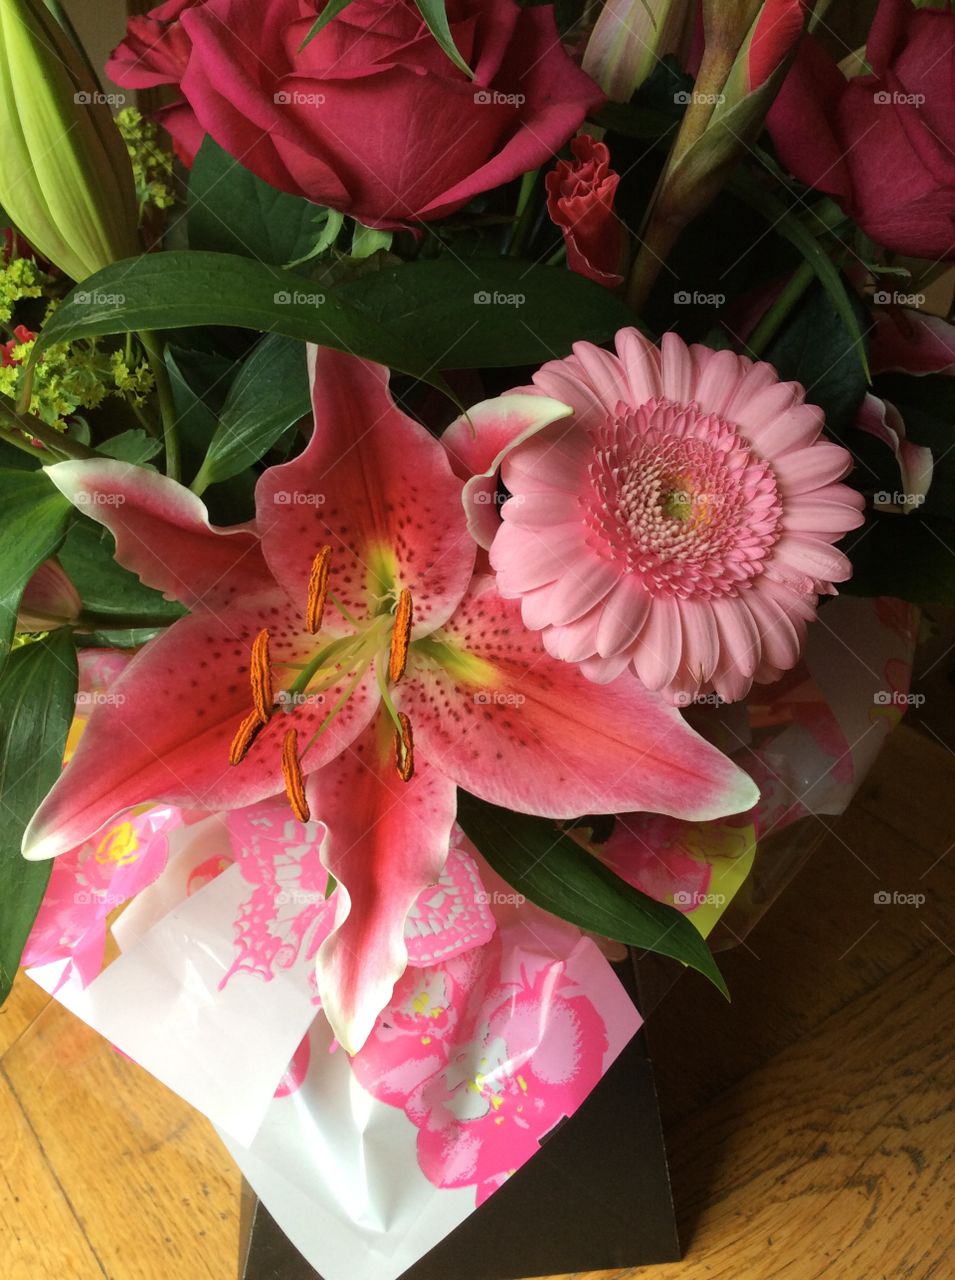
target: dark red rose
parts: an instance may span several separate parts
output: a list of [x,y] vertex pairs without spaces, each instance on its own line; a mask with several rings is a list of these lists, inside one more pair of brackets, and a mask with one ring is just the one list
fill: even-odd
[[812,37],[805,37],[767,121],[774,143],[783,164],[800,180],[833,196],[875,242],[901,253],[933,258],[955,258],[955,13],[916,8],[909,0],[880,0],[865,52],[873,74],[846,79],[826,50]]
[[299,48],[324,5],[316,0],[208,0],[185,9],[180,22],[192,45],[181,88],[202,129],[268,184],[354,216],[367,225],[389,226],[440,217],[549,160],[604,97],[562,48],[551,6],[520,7],[514,0],[448,0],[448,18],[457,47],[476,75],[473,82],[442,53],[411,0],[355,0],[299,53]]

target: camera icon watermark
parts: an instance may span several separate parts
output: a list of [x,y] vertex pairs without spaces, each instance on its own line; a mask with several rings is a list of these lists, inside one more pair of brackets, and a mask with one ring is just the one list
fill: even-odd
[[112,293],[100,291],[90,291],[80,290],[73,293],[71,300],[74,304],[85,306],[98,306],[113,307],[125,305],[127,295],[120,293]]
[[683,90],[673,93],[673,100],[676,105],[687,106],[691,104],[710,105],[719,105],[726,101],[725,95],[721,93],[704,93],[693,90]]
[[128,99],[124,93],[114,92],[107,93],[97,89],[93,91],[79,91],[73,95],[75,105],[86,106],[104,105],[110,108],[122,108]]
[[877,306],[897,306],[913,308],[921,308],[926,303],[926,296],[921,293],[904,293],[893,291],[880,290],[873,293],[872,298],[873,304]]
[[506,503],[521,506],[525,501],[525,494],[511,494],[497,490],[482,489],[476,491],[472,496],[473,502],[478,505],[495,505],[500,506]]
[[277,704],[282,711],[288,714],[301,707],[310,705],[317,706],[323,705],[326,699],[324,693],[293,692],[286,690],[280,690],[276,699]]
[[508,293],[497,291],[480,290],[473,294],[473,304],[485,306],[504,306],[519,307],[525,304],[526,295],[519,293]]
[[326,302],[326,295],[322,293],[316,293],[297,290],[293,291],[281,290],[273,294],[273,301],[275,305],[320,306]]
[[474,91],[473,100],[476,105],[487,105],[520,107],[526,103],[526,96],[519,93],[504,93],[496,90],[481,89]]
[[526,697],[520,693],[508,692],[497,690],[482,690],[475,693],[473,697],[474,704],[486,706],[490,705],[504,707],[521,707],[526,701]]
[[127,700],[125,695],[121,693],[105,691],[97,691],[78,691],[74,698],[74,706],[79,711],[89,711],[100,706],[123,706]]
[[721,293],[707,293],[699,291],[690,291],[682,290],[673,294],[674,305],[684,306],[721,307],[726,303],[726,295]]
[[276,105],[283,106],[323,106],[327,97],[321,93],[312,93],[295,90],[279,90],[273,96],[273,100]]
[[924,706],[926,699],[924,694],[912,692],[908,693],[894,690],[879,690],[873,694],[873,703],[878,706],[890,706],[903,708]]
[[292,491],[282,490],[276,492],[273,497],[274,505],[291,506],[323,506],[326,501],[326,495],[322,493],[315,493],[308,491]]
[[873,492],[872,499],[873,505],[877,507],[898,508],[917,508],[924,504],[926,498],[925,494],[908,493],[901,491],[887,491],[882,490]]
[[684,890],[676,890],[673,895],[673,902],[675,906],[690,910],[694,910],[703,906],[709,906],[720,907],[724,906],[727,900],[726,895],[719,893],[703,893],[698,891]]
[[903,893],[896,891],[891,892],[883,890],[873,893],[873,904],[878,905],[894,905],[913,906],[917,909],[924,905],[926,901],[926,895],[921,893]]
[[73,496],[73,503],[78,507],[119,507],[125,504],[126,500],[125,495],[117,492],[99,491],[93,491],[81,492]]
[[908,93],[900,91],[892,91],[880,90],[873,93],[873,102],[877,105],[900,105],[920,108],[925,104],[926,98],[924,94],[916,93]]

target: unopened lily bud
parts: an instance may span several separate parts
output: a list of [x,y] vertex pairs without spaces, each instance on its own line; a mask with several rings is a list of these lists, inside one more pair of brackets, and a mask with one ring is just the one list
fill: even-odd
[[691,0],[606,0],[583,54],[583,68],[602,88],[611,101],[627,102],[665,55],[684,53],[689,42],[695,5]]
[[115,261],[141,251],[137,230],[138,212],[130,159],[107,104],[78,51],[39,0],[0,0],[0,135],[3,139],[3,157],[0,166],[0,204],[16,227],[42,255],[77,282]]

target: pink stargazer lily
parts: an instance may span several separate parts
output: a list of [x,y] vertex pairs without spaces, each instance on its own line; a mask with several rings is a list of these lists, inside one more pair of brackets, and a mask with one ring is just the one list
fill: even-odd
[[[23,852],[36,859],[71,849],[119,812],[147,800],[213,809],[242,807],[286,789],[300,818],[312,811],[327,827],[321,858],[337,882],[335,928],[318,953],[318,986],[326,1014],[346,1051],[360,1049],[408,960],[402,926],[420,891],[438,878],[448,854],[458,785],[501,806],[561,819],[587,812],[645,810],[707,819],[749,807],[757,797],[751,780],[686,725],[680,715],[628,674],[600,688],[544,652],[539,637],[523,628],[518,604],[501,599],[490,576],[474,576],[476,546],[467,528],[461,488],[441,444],[393,404],[385,368],[322,348],[311,352],[315,428],[309,444],[294,461],[266,470],[257,484],[255,521],[228,529],[212,528],[203,504],[188,490],[156,473],[115,461],[63,462],[47,469],[58,489],[114,532],[119,561],[192,610],[137,656],[114,687],[115,698],[95,710],[78,750],[27,830]],[[566,413],[566,407],[541,396],[513,395],[494,409],[530,432]]]

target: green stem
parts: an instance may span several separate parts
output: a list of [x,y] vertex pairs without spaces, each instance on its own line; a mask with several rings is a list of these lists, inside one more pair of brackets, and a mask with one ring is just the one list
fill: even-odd
[[751,334],[746,344],[748,352],[754,357],[763,353],[793,309],[804,295],[816,276],[814,269],[809,263],[804,261],[795,271],[774,302],[763,315]]
[[153,332],[145,331],[140,334],[140,339],[145,350],[155,379],[163,427],[163,434],[166,458],[166,475],[175,480],[180,480],[180,455],[178,438],[176,432],[177,414],[168,372],[163,356],[162,344]]
[[51,428],[34,417],[23,417],[4,401],[0,400],[0,418],[8,430],[20,431],[38,440],[50,450],[70,459],[88,459],[98,456],[95,451]]
[[529,236],[536,213],[535,191],[539,170],[535,169],[523,175],[516,208],[516,220],[511,238],[506,252],[508,256],[519,256]]
[[9,431],[0,426],[0,440],[46,463],[50,461],[49,451],[39,449],[27,441],[19,431]]

